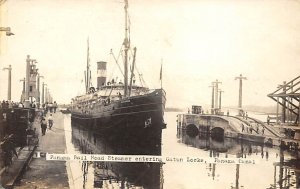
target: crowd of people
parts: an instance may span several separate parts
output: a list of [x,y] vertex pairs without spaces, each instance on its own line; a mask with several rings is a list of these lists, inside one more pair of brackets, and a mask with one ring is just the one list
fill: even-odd
[[57,103],[56,102],[55,100],[53,103],[51,102],[48,103],[47,101],[46,103],[41,105],[42,110],[46,113],[44,114],[47,114],[47,112],[54,113],[56,113],[56,111],[58,107]]
[[[44,111],[49,112],[47,111],[53,112],[55,113],[58,107],[56,101],[52,102],[47,102],[43,104],[36,103],[34,100],[33,102],[29,102],[29,108],[42,108]],[[0,108],[4,109],[17,108],[23,108],[25,107],[23,102],[19,102],[9,101],[2,100],[2,102],[0,104]]]
[[57,108],[57,104],[55,100],[54,103],[50,102],[51,103],[46,102],[45,104],[42,104],[40,114],[40,122],[42,134],[43,137],[45,135],[47,130],[47,125],[50,131],[54,123],[53,117],[53,113],[56,113]]
[[0,105],[0,108],[6,109],[11,108],[22,108],[24,107],[23,103],[20,102],[8,101],[3,100]]
[[265,130],[266,129],[262,126],[261,130],[258,123],[256,123],[255,127],[255,129],[253,125],[245,126],[242,122],[241,125],[242,132],[244,132],[252,134],[253,132],[257,132],[255,133],[258,134],[264,135]]

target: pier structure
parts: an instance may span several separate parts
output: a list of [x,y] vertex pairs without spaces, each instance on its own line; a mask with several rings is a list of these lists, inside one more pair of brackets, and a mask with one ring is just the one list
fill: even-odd
[[[300,140],[300,105],[300,76],[297,77],[288,82],[284,81],[282,85],[279,85],[275,91],[267,95],[269,97],[277,103],[276,120],[276,122],[272,124],[275,127],[277,127],[284,130],[287,134],[291,138],[298,140]],[[281,106],[281,115],[279,115],[279,106]]]
[[[12,138],[11,138],[15,146],[16,155],[12,156],[12,163],[6,167],[4,165],[4,160],[2,154],[0,157],[0,187],[9,188],[46,188],[69,188],[67,172],[66,166],[66,162],[47,161],[45,157],[46,153],[64,153],[66,150],[64,124],[63,114],[60,112],[53,114],[54,126],[51,130],[47,129],[46,135],[42,136],[40,126],[39,116],[35,117],[35,108],[14,108],[14,113],[11,112],[11,108],[0,108],[1,116],[3,112],[7,112],[7,119],[0,118],[0,125],[4,125],[8,127],[13,127],[14,129],[6,130]],[[1,140],[1,145],[0,152],[2,153],[3,145],[7,137]],[[12,114],[13,114],[18,119],[12,119]],[[0,126],[0,137],[3,133]],[[29,121],[30,125],[26,125]],[[30,170],[28,168],[30,164]]]
[[[26,76],[19,81],[22,82],[22,92],[20,101],[11,99],[13,90],[11,92],[12,68],[11,64],[3,70],[8,70],[8,93],[7,100],[1,101],[0,108],[0,189],[3,185],[6,188],[12,188],[26,170],[34,154],[36,149],[38,149],[38,145],[43,146],[39,142],[40,119],[39,119],[42,114],[47,115],[49,109],[51,113],[58,106],[43,106],[43,109],[40,109],[40,78],[43,78],[38,71],[37,65],[37,61],[28,55],[26,59]],[[47,100],[53,100],[48,88]]]
[[[49,91],[49,86],[46,91],[45,93],[45,86],[47,86],[48,85],[43,82],[42,87],[40,82],[41,78],[45,78],[39,72],[37,66],[37,60],[30,57],[30,55],[27,55],[26,62],[26,77],[22,80],[19,81],[23,81],[23,90],[21,96],[21,101],[24,105],[25,107],[29,107],[29,104],[35,103],[37,107],[40,107],[40,104],[43,104],[47,102],[52,102],[53,99]],[[42,88],[42,93],[41,90],[41,86]]]
[[268,124],[254,118],[248,117],[247,118],[240,116],[232,116],[205,114],[177,114],[177,129],[181,130],[185,132],[190,136],[195,136],[201,133],[205,133],[220,140],[225,137],[230,138],[234,138],[240,140],[244,140],[266,144],[271,145],[280,146],[288,144],[298,144],[299,146],[300,141],[299,141],[285,137],[279,130]]
[[26,75],[25,90],[25,94],[22,94],[23,97],[22,102],[24,102],[24,106],[29,108],[29,104],[37,101],[39,93],[38,94],[37,87],[37,80],[38,72],[37,65],[36,67],[37,62],[35,59],[31,59],[29,54],[28,56],[27,54],[26,65]]

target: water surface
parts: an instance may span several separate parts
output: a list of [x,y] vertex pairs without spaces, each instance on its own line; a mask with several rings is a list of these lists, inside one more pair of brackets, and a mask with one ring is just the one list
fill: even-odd
[[[246,189],[259,188],[265,189],[270,188],[299,188],[300,173],[300,169],[297,152],[282,150],[276,147],[272,147],[244,141],[239,141],[232,139],[225,139],[220,141],[216,141],[207,136],[199,135],[195,137],[189,137],[183,132],[177,130],[176,123],[176,113],[166,111],[165,118],[168,128],[163,130],[162,139],[162,156],[185,156],[207,158],[213,158],[217,157],[224,158],[241,158],[254,160],[256,164],[231,164],[209,163],[190,163],[168,162],[162,165],[157,163],[148,164],[140,163],[101,163],[69,162],[69,175],[71,188],[155,188],[178,189],[223,189],[242,188]],[[65,127],[66,133],[67,153],[103,153],[112,152],[117,149],[110,149],[109,145],[90,132],[71,127],[70,116],[65,115]],[[85,136],[82,138],[76,136],[78,136]]]

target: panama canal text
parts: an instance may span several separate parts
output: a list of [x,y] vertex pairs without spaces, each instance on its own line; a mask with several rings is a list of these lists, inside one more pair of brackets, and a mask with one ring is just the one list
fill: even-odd
[[140,155],[117,155],[83,154],[46,154],[46,160],[53,161],[99,161],[122,162],[146,162],[169,163],[188,163],[192,164],[203,163],[229,164],[254,164],[258,163],[253,159],[243,158],[228,158],[212,157],[208,158],[196,157],[184,156],[186,157],[180,156],[162,156]]

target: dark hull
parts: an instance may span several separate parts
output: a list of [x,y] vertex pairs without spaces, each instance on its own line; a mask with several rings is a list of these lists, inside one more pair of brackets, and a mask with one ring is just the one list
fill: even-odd
[[97,106],[88,113],[81,113],[73,111],[71,117],[73,126],[77,125],[86,129],[92,130],[94,134],[100,135],[116,149],[123,149],[115,154],[133,154],[156,155],[161,155],[161,133],[165,125],[163,117],[165,102],[165,91],[159,89],[146,95],[136,96],[114,102],[106,106],[97,108]]

